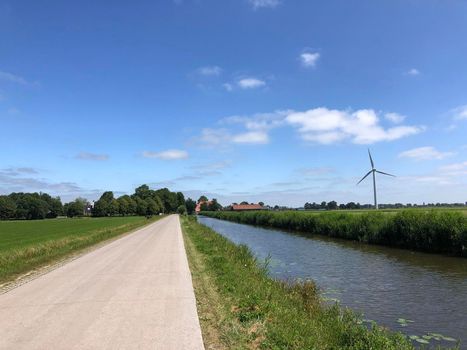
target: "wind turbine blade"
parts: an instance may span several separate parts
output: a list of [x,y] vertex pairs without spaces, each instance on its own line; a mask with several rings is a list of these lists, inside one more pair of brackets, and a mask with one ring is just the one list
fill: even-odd
[[381,174],[389,176],[396,177],[396,176],[391,174],[376,170],[376,172]]
[[368,152],[372,168],[373,170],[374,168],[374,163],[369,149],[368,148]]
[[366,177],[372,173],[372,170],[370,170],[357,184],[357,185],[363,181]]

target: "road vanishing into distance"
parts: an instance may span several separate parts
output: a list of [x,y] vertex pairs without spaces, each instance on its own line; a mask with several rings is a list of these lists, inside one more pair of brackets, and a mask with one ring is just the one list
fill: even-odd
[[190,272],[187,260],[178,216],[172,215],[78,258],[65,265],[16,288],[0,296],[0,349],[204,349]]

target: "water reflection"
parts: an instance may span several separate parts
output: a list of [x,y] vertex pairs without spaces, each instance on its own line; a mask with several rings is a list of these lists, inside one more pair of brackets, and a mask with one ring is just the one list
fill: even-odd
[[[243,225],[204,217],[200,217],[199,221],[227,237],[237,244],[246,244],[260,260],[271,256],[269,268],[271,275],[279,279],[312,278],[324,291],[324,297],[330,300],[338,300],[344,305],[364,314],[366,319],[371,319],[390,328],[411,335],[421,336],[430,333],[436,333],[462,340],[462,343],[467,343],[467,259],[428,254],[365,244],[324,237],[309,237],[294,233]],[[430,339],[430,345],[443,344],[443,340]],[[410,320],[415,322],[399,322],[402,320]]]

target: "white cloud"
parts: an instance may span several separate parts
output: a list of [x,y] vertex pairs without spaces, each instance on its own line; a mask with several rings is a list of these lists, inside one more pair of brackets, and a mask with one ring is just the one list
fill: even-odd
[[157,152],[145,151],[142,153],[143,157],[148,158],[155,158],[165,160],[172,160],[187,159],[189,156],[188,152],[187,152],[183,150],[170,149],[165,151]]
[[309,68],[315,67],[320,57],[320,53],[306,52],[300,55],[300,58],[303,66]]
[[85,160],[101,161],[105,161],[109,159],[109,155],[105,154],[98,154],[86,152],[81,152],[75,156],[76,159]]
[[237,83],[240,88],[245,89],[253,89],[265,86],[266,84],[266,82],[262,80],[255,78],[242,78],[244,79],[240,79]]
[[17,176],[27,174],[36,174],[40,173],[36,169],[29,167],[18,167],[16,168],[10,168],[0,169],[0,173],[4,175],[13,176]]
[[419,70],[415,68],[411,68],[408,72],[407,70],[407,75],[413,76],[417,76],[421,74]]
[[399,153],[399,157],[410,158],[417,160],[440,160],[453,155],[455,153],[449,152],[443,152],[436,150],[434,147],[429,146],[416,148]]
[[406,116],[396,113],[388,113],[383,117],[388,120],[392,122],[393,123],[398,124],[403,122],[406,118]]
[[232,138],[232,142],[240,144],[266,144],[269,142],[269,138],[268,134],[264,131],[248,131],[250,132],[241,133],[233,136]]
[[229,126],[229,128],[221,128],[215,129],[207,128],[203,129],[200,138],[201,142],[207,145],[216,146],[231,144],[265,144],[269,143],[269,131],[283,124],[283,120],[287,112],[288,111],[278,111],[273,113],[257,114],[250,117],[246,116],[231,116],[222,119],[219,123],[224,126]]
[[463,162],[450,164],[440,167],[440,171],[441,171],[447,175],[452,176],[466,176],[467,174],[467,161]]
[[323,144],[330,144],[347,141],[357,144],[370,144],[383,141],[390,141],[422,132],[425,127],[401,125],[385,129],[380,123],[380,118],[374,110],[358,110],[354,112],[347,110],[332,110],[325,108],[316,108],[301,112],[290,110],[280,110],[270,113],[256,114],[252,116],[233,116],[224,118],[218,122],[224,127],[216,129],[207,128],[202,130],[199,140],[206,145],[217,146],[232,143],[255,144],[265,144],[270,142],[269,132],[273,129],[288,126],[295,128],[303,140]]
[[277,7],[280,3],[280,1],[278,0],[248,0],[251,5],[252,5],[254,9],[263,8],[273,8]]
[[211,129],[207,128],[202,130],[200,141],[206,145],[214,147],[223,146],[233,143],[238,144],[265,144],[269,142],[269,137],[267,131],[251,131],[235,133],[231,133],[225,129]]
[[32,168],[22,167],[24,168],[16,168],[0,169],[0,193],[22,192],[39,191],[45,191],[60,195],[68,194],[77,195],[85,190],[73,182],[52,182],[46,179],[31,176],[39,174],[37,170]]
[[232,116],[224,118],[220,121],[221,124],[226,125],[239,124],[243,125],[246,129],[253,130],[269,130],[276,127],[280,126],[284,123],[284,119],[288,114],[294,112],[291,110],[278,110],[271,113],[258,113],[251,116]]
[[299,133],[304,140],[325,144],[329,144],[347,140],[357,144],[370,144],[383,141],[391,141],[423,131],[423,127],[409,126],[401,126],[385,129],[379,124],[379,118],[375,111],[370,109],[352,112],[344,110],[332,110],[325,108],[317,108],[302,112],[296,112],[289,114],[286,118],[287,123],[297,128]]
[[31,82],[20,76],[18,76],[8,72],[0,71],[0,80],[8,81],[9,82],[14,83],[25,86],[34,86],[38,84],[37,82]]
[[204,66],[206,67],[201,67],[197,70],[200,75],[207,76],[219,76],[222,72],[222,68],[218,66]]
[[454,120],[467,120],[467,105],[466,105],[455,108],[451,111]]
[[229,132],[225,129],[218,129],[206,128],[202,130],[201,135],[199,139],[202,143],[213,146],[217,146],[229,142],[230,136]]

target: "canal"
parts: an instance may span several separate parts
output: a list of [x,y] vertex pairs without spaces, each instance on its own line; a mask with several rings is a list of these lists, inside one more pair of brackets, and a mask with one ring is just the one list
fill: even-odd
[[429,343],[430,347],[438,345],[453,346],[457,340],[461,341],[461,349],[467,349],[467,259],[416,252],[316,236],[311,237],[289,232],[267,229],[199,216],[199,222],[213,229],[237,244],[246,244],[260,261],[269,258],[269,271],[272,277],[283,280],[312,279],[319,285],[325,300],[332,303],[338,301],[342,304],[362,314],[365,322],[374,321],[395,331],[400,331],[415,339],[419,343]]

